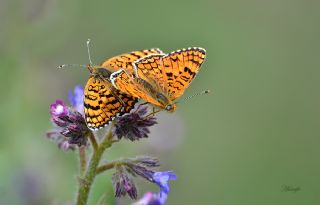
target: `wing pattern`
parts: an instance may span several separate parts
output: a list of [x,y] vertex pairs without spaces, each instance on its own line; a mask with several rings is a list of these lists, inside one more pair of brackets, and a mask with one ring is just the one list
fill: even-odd
[[185,49],[175,51],[163,56],[157,55],[142,58],[135,63],[137,76],[142,78],[155,86],[156,88],[161,90],[161,92],[169,97],[171,101],[173,101],[181,96],[191,83],[194,78],[199,71],[200,68],[205,59],[206,51],[202,48],[195,47],[191,48]]
[[111,58],[102,63],[102,65],[100,66],[107,68],[112,72],[117,71],[120,69],[125,69],[127,72],[132,73],[133,69],[132,63],[137,60],[143,57],[147,56],[151,54],[159,54],[164,53],[158,48],[153,48],[149,49],[146,49],[138,51],[133,51],[129,53],[122,54]]
[[93,130],[96,130],[105,126],[112,120],[113,120],[115,116],[122,115],[129,112],[134,106],[137,101],[137,99],[119,91],[114,88],[111,83],[99,77],[91,76],[88,80],[85,89],[84,107],[85,115],[86,122],[88,127]]

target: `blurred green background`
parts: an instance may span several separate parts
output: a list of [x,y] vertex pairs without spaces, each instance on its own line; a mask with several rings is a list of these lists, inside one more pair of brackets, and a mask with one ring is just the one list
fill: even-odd
[[[88,64],[85,42],[91,37],[93,61],[98,64],[105,59],[121,53],[144,48],[158,47],[167,52],[189,46],[201,46],[207,50],[207,59],[197,77],[184,96],[188,96],[205,89],[214,91],[209,95],[198,97],[179,105],[177,113],[172,114],[162,113],[159,117],[159,124],[154,129],[149,139],[136,143],[122,141],[108,152],[105,159],[144,154],[160,157],[162,165],[161,170],[173,169],[180,179],[171,183],[172,187],[167,204],[186,205],[202,204],[237,205],[257,204],[262,205],[283,205],[320,204],[320,94],[319,90],[320,82],[320,1],[277,0],[261,1],[257,0],[231,1],[214,0],[180,1],[165,0],[159,1],[107,1],[1,0],[0,5],[0,85],[1,95],[0,118],[1,137],[0,142],[0,204],[71,204],[76,195],[77,160],[76,153],[59,151],[55,144],[46,139],[45,132],[52,127],[49,118],[49,105],[58,98],[67,99],[67,92],[77,84],[85,84],[88,74],[86,69],[74,67],[59,71],[56,66],[66,63]],[[90,204],[95,204],[104,192],[112,195],[110,174],[97,177]],[[157,191],[155,186],[140,187],[140,196],[147,190]],[[299,187],[301,191],[283,191],[283,186]]]

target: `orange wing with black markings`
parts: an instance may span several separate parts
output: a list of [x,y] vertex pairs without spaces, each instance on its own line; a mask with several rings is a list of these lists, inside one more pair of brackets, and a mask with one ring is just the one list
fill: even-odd
[[152,48],[150,49],[146,49],[137,51],[133,51],[129,53],[122,54],[111,58],[107,60],[101,64],[101,67],[107,68],[111,71],[113,72],[118,70],[120,69],[124,69],[131,74],[133,70],[133,68],[132,63],[137,60],[143,57],[147,56],[151,54],[159,54],[164,53],[158,48]]
[[175,51],[163,56],[158,55],[150,56],[141,59],[135,62],[138,77],[142,78],[147,81],[154,86],[164,94],[172,101],[180,97],[191,83],[194,78],[199,71],[200,68],[205,59],[206,51],[202,48],[195,47],[191,48],[180,50]]
[[96,130],[105,126],[118,115],[123,115],[121,114],[128,113],[132,109],[137,101],[137,99],[119,91],[114,88],[111,83],[100,77],[96,76],[91,76],[88,80],[85,89],[84,107],[85,115],[86,122],[88,127],[93,130]]
[[205,59],[206,55],[206,51],[202,48],[194,47],[195,48],[190,48],[176,51],[171,53],[167,56],[163,58],[163,62],[165,75],[167,79],[167,84],[165,92],[169,95],[171,100],[173,101],[181,96],[189,86],[199,71],[201,66]]

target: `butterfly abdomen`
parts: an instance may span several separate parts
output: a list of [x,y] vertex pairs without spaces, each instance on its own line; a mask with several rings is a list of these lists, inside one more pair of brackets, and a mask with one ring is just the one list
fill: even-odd
[[168,98],[163,94],[155,87],[151,84],[145,80],[141,78],[136,78],[135,80],[142,88],[144,93],[149,93],[151,97],[158,101],[162,106],[163,109],[166,105],[171,103]]

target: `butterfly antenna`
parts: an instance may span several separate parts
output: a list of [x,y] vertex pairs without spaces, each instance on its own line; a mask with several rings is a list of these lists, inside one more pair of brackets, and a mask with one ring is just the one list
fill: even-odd
[[74,64],[64,64],[57,67],[59,68],[59,69],[67,67],[83,67],[87,68],[87,66],[86,65]]
[[210,90],[204,90],[198,93],[196,93],[181,100],[175,103],[177,104],[178,103],[185,102],[191,99],[191,98],[205,94],[207,94],[211,92]]
[[87,45],[87,50],[88,54],[89,62],[92,67],[93,64],[91,59],[90,48],[90,41],[92,40],[88,39],[86,43]]
[[87,50],[89,59],[89,63],[88,65],[72,64],[65,64],[58,66],[59,69],[67,67],[82,67],[87,68],[90,72],[91,73],[93,72],[92,65],[93,67],[92,59],[91,61],[90,46],[90,39],[88,39],[86,43],[87,47]]

